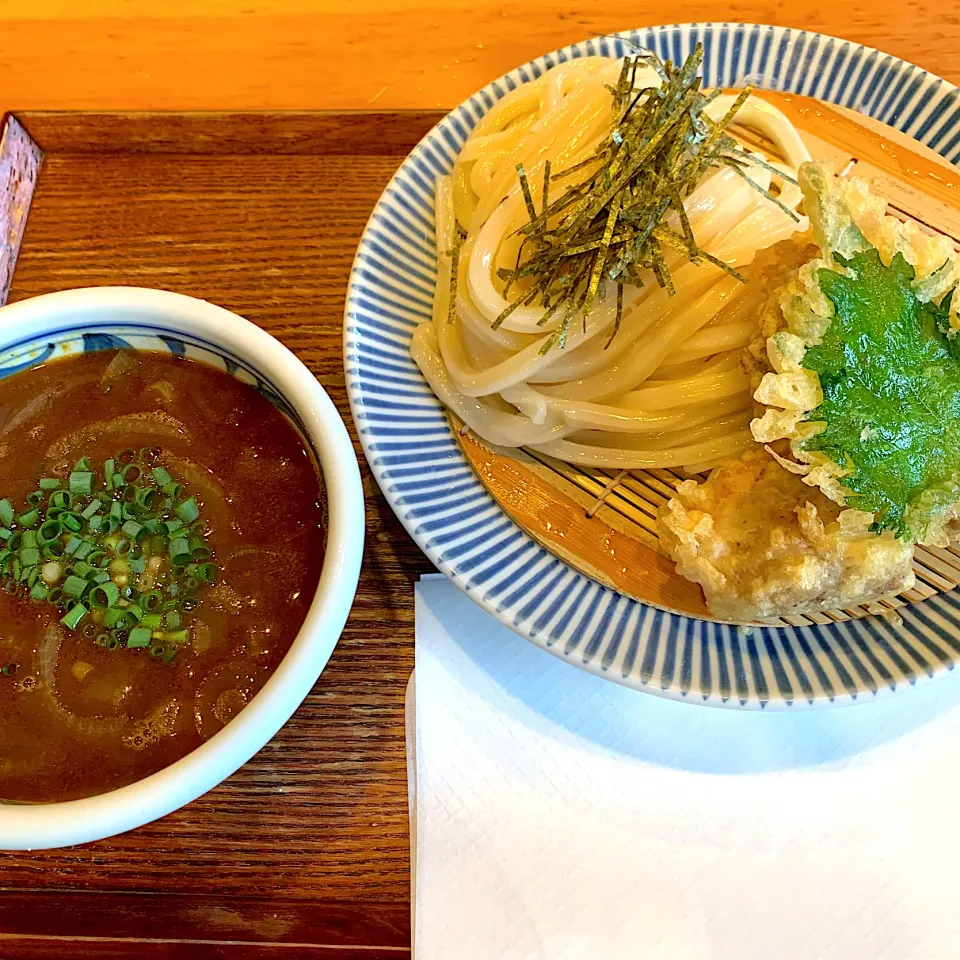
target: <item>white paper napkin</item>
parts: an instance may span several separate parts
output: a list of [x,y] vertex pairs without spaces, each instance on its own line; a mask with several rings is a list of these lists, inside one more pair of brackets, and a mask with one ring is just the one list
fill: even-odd
[[415,851],[415,960],[709,958],[781,960],[821,958],[957,958],[960,951],[960,677],[949,677],[886,700],[832,710],[778,713],[724,711],[658,699],[594,678],[538,650],[497,623],[449,582],[432,580],[416,587],[416,648],[411,811]]

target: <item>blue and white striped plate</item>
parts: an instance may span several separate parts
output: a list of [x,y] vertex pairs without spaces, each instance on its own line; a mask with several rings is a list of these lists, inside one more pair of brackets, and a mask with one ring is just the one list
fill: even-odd
[[413,328],[430,315],[435,273],[433,190],[436,177],[451,171],[455,155],[473,127],[498,98],[558,63],[586,55],[624,56],[638,43],[678,62],[700,42],[704,45],[703,73],[707,86],[756,86],[808,95],[860,111],[907,133],[955,163],[960,157],[960,90],[917,67],[857,44],[797,30],[744,24],[692,24],[651,28],[576,44],[528,63],[487,86],[449,114],[413,151],[386,189],[370,219],[356,255],[345,308],[345,363],[349,396],[360,439],[375,477],[402,523],[436,565],[483,607],[535,644],[583,669],[632,687],[691,702],[744,707],[796,707],[870,700],[951,670],[960,655],[960,596],[955,590],[901,609],[902,626],[874,617],[823,626],[745,629],[683,617],[631,600],[581,574],[537,544],[503,512],[473,472],[450,431],[444,412],[407,352]]

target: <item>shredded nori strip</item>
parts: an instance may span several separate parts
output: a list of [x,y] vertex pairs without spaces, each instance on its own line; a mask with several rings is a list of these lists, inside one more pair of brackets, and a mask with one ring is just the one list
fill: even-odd
[[[666,249],[682,252],[692,263],[710,262],[744,283],[746,278],[730,266],[697,246],[683,203],[712,168],[728,166],[764,196],[796,219],[796,215],[744,173],[747,164],[770,165],[748,156],[725,130],[752,90],[746,87],[718,123],[703,111],[720,91],[703,94],[698,71],[704,55],[700,44],[681,66],[647,52],[624,58],[618,83],[610,89],[619,118],[614,130],[591,157],[553,176],[548,161],[545,165],[542,200],[538,213],[527,174],[522,165],[516,167],[529,221],[517,232],[524,236],[515,268],[498,270],[506,297],[519,280],[529,284],[494,321],[495,330],[519,307],[537,303],[545,309],[540,326],[560,312],[561,321],[540,352],[565,345],[571,322],[578,313],[588,312],[609,281],[617,285],[617,313],[611,343],[619,329],[623,311],[623,285],[643,285],[640,269],[650,270],[659,285],[673,295],[675,288],[664,254]],[[662,86],[634,89],[639,66],[650,65],[662,79]],[[586,171],[586,176],[550,201],[549,183]],[[671,212],[679,219],[680,234],[666,224]]]

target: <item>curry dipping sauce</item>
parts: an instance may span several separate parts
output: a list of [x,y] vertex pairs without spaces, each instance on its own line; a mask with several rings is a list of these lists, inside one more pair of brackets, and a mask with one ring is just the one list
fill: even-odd
[[306,445],[288,419],[252,387],[204,363],[167,354],[123,350],[87,353],[50,362],[0,381],[0,726],[0,801],[54,802],[94,795],[138,780],[180,759],[218,731],[246,705],[280,663],[302,625],[317,586],[324,554],[325,506],[318,469]]

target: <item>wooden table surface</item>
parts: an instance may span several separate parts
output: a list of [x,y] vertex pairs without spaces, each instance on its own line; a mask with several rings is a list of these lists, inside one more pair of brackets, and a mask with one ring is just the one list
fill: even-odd
[[776,0],[743,0],[734,7],[721,0],[622,0],[613,4],[585,0],[238,0],[0,0],[0,109],[364,109],[433,108],[453,106],[495,76],[537,55],[586,37],[649,24],[732,19],[807,28],[874,46],[917,63],[955,82],[960,81],[960,0],[811,0],[789,5]]
[[[400,527],[365,469],[368,516],[366,561],[354,610],[335,655],[304,707],[254,760],[213,792],[162,821],[106,842],[61,851],[0,855],[0,958],[140,957],[144,960],[226,957],[322,957],[326,960],[380,960],[409,955],[409,872],[403,722],[404,687],[413,665],[413,581],[431,566]],[[48,152],[10,296],[14,299],[68,286],[123,282],[164,287],[206,297],[246,315],[286,342],[316,373],[348,420],[340,355],[342,296],[357,239],[374,201],[403,155],[434,117],[426,113],[348,122],[307,115],[269,118],[134,119],[25,116],[28,127]],[[647,0],[610,5],[531,0],[510,4],[471,0],[448,12],[446,0],[272,0],[167,0],[163,4],[128,0],[0,2],[0,110],[434,109],[452,105],[502,71],[547,50],[589,35],[650,23],[730,17],[728,5],[711,0],[672,5]],[[746,0],[735,12],[743,20],[807,27],[881,47],[960,83],[960,0],[813,0],[801,16],[784,16],[774,0]],[[265,144],[284,137],[286,154],[280,163]],[[319,156],[304,144],[326,143]],[[295,231],[271,226],[296,221]]]

